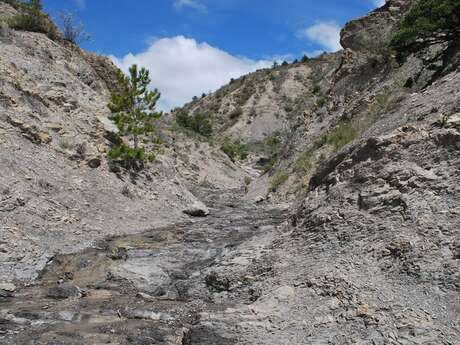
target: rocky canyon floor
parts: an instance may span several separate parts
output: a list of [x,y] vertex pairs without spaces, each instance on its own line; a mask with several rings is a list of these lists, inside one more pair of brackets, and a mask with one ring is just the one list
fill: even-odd
[[[287,210],[263,205],[258,206],[240,201],[241,190],[224,191],[202,190],[202,194],[212,208],[212,215],[208,217],[149,231],[145,233],[100,241],[95,247],[73,255],[59,255],[51,260],[35,283],[17,289],[9,295],[5,292],[0,301],[0,343],[5,344],[144,344],[233,343],[231,338],[225,339],[206,326],[213,318],[212,313],[223,316],[231,310],[236,310],[258,299],[261,293],[256,283],[260,276],[270,275],[272,263],[264,259],[267,247],[271,245],[274,233],[286,218]],[[239,327],[228,319],[228,327]]]
[[211,214],[206,218],[195,218],[185,222],[135,235],[116,237],[98,242],[91,248],[75,254],[54,256],[34,283],[4,290],[0,302],[0,344],[11,345],[159,344],[428,344],[458,344],[458,292],[443,285],[421,284],[409,276],[392,279],[365,255],[361,257],[344,248],[336,248],[319,233],[311,233],[305,238],[296,236],[287,224],[289,205],[258,204],[241,201],[242,190],[201,189],[195,192],[210,206]]

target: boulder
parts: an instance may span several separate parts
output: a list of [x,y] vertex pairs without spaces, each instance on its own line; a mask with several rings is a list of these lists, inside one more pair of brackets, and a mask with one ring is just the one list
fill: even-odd
[[193,217],[205,217],[210,214],[209,213],[209,209],[202,202],[196,201],[184,210],[182,211],[186,214]]
[[17,289],[16,288],[14,284],[8,283],[1,283],[0,286],[0,290],[4,291],[13,292]]
[[11,297],[13,297],[13,293],[14,293],[16,289],[15,285],[14,285],[10,283],[1,283],[0,286],[0,297],[6,298]]

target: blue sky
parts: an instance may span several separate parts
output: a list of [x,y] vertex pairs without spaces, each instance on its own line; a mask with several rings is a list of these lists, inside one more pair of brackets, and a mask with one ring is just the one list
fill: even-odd
[[150,68],[154,86],[162,91],[161,108],[165,110],[182,104],[195,95],[214,90],[232,78],[269,65],[275,60],[291,60],[305,54],[314,55],[322,51],[334,51],[339,49],[338,31],[347,21],[364,15],[383,2],[382,0],[331,0],[325,1],[297,0],[104,0],[44,0],[45,9],[56,19],[60,11],[71,11],[85,24],[87,32],[92,36],[92,40],[81,45],[86,49],[112,57],[115,63],[125,70],[133,62]]

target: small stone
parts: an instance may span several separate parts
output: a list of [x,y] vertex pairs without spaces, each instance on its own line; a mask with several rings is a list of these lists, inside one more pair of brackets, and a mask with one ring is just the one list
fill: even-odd
[[46,127],[51,130],[55,132],[59,132],[63,129],[62,125],[61,125],[58,123],[50,123],[46,124]]
[[94,158],[90,158],[87,162],[87,164],[89,167],[94,169],[99,167],[101,165],[101,161],[100,157],[92,157]]
[[99,144],[98,146],[97,144],[97,151],[100,153],[106,153],[107,151],[107,146],[103,144]]
[[449,212],[454,215],[460,215],[460,207],[458,208],[450,209]]
[[52,140],[51,136],[47,133],[45,132],[39,132],[37,135],[37,139],[42,143],[49,144]]

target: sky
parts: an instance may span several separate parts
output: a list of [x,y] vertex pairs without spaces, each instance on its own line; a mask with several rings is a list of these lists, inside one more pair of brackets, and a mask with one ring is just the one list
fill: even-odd
[[272,65],[274,61],[291,61],[304,55],[315,56],[325,51],[332,52],[341,49],[339,41],[340,28],[348,21],[362,16],[379,6],[384,5],[384,0],[175,0],[43,0],[45,9],[59,24],[59,13],[64,11],[73,13],[78,22],[82,22],[91,37],[90,41],[80,43],[83,48],[110,57],[124,72],[134,63],[149,69],[152,80],[152,88],[158,88],[162,94],[158,107],[165,111],[190,101],[192,97],[213,91],[225,84],[231,79]]

